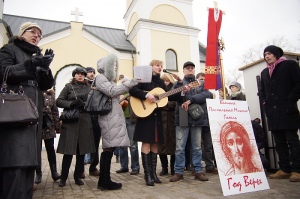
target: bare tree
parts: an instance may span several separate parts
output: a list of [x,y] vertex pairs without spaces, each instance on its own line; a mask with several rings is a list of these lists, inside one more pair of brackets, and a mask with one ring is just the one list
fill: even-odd
[[252,47],[246,51],[245,52],[242,56],[242,63],[245,65],[249,64],[262,58],[263,58],[263,54],[262,53],[265,47],[269,45],[274,45],[279,46],[285,51],[293,52],[297,49],[283,36],[280,37],[272,39],[263,43],[258,44]]

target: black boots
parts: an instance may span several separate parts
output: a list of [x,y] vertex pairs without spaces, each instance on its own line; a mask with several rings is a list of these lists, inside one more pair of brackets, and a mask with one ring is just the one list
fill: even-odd
[[37,166],[36,169],[35,184],[37,184],[41,183],[42,179],[42,175],[41,166]]
[[161,176],[169,174],[168,173],[168,160],[167,155],[159,154],[161,155],[159,155],[162,167],[162,170],[159,175]]
[[162,170],[159,175],[161,176],[169,174],[168,173],[168,168],[166,167],[162,167]]
[[151,165],[151,176],[154,182],[157,183],[161,183],[161,182],[158,178],[156,173],[157,161],[157,153],[152,153],[154,152],[150,151]]
[[146,154],[142,152],[141,153],[142,159],[142,163],[144,170],[144,178],[147,186],[154,186],[154,183],[151,176],[151,170],[150,157],[150,153]]
[[57,169],[56,164],[53,164],[49,163],[50,168],[51,172],[52,179],[55,181],[58,181],[56,180],[60,179],[61,176],[57,173]]
[[108,151],[104,151],[101,153],[100,164],[100,174],[97,188],[101,190],[113,190],[120,189],[122,186],[122,184],[111,181],[110,172],[111,165],[111,161],[113,154],[113,152]]
[[80,185],[78,186],[84,185],[84,184],[83,180],[79,177],[81,176],[78,176],[74,175],[75,184]]
[[157,159],[157,153],[153,153],[151,150],[150,153],[146,154],[142,152],[141,154],[142,156],[142,162],[144,169],[144,174],[145,174],[144,178],[147,186],[154,186],[154,182],[157,183],[161,183],[161,182],[158,178],[156,173]]

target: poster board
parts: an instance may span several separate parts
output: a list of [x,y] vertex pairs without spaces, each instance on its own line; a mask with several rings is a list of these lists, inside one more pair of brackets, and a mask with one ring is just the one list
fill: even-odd
[[247,102],[245,101],[207,99],[207,107],[215,156],[217,163],[219,176],[224,197],[225,196],[232,195],[269,189],[269,186],[263,167],[258,151],[252,126]]

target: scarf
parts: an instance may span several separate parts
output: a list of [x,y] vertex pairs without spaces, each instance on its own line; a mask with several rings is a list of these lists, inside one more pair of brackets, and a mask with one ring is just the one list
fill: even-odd
[[287,59],[284,57],[279,58],[273,65],[271,65],[267,64],[267,68],[269,68],[269,72],[270,76],[271,77],[274,70],[277,65],[278,64],[283,61]]

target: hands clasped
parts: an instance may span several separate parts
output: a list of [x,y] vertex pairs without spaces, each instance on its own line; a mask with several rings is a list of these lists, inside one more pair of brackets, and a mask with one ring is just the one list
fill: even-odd
[[37,56],[32,57],[31,61],[32,61],[33,66],[37,67],[38,66],[39,66],[44,69],[49,70],[49,67],[51,63],[53,60],[54,54],[52,49],[46,49],[44,56],[41,54],[35,55]]
[[70,107],[73,108],[79,108],[84,106],[84,102],[80,99],[77,99],[71,103]]

